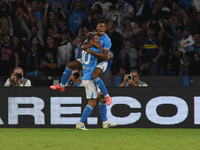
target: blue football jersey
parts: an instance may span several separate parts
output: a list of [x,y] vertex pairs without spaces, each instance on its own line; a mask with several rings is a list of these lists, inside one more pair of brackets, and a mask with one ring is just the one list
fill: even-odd
[[99,36],[99,41],[103,47],[105,49],[106,49],[110,50],[112,42],[111,44],[111,40],[106,33],[102,36],[100,38]]
[[[82,65],[83,73],[82,80],[93,80],[92,76],[93,72],[95,69],[98,63],[98,59],[93,55],[85,53],[87,52],[83,50],[82,53]],[[94,47],[91,47],[90,49],[95,52],[100,52],[102,51]]]
[[[106,33],[102,36],[100,38],[99,36],[99,41],[103,48],[106,49],[110,50],[112,42],[111,44],[111,40]],[[87,42],[88,42],[87,38],[86,41]]]
[[[102,36],[100,38],[99,36],[99,41],[103,48],[109,50],[110,52],[111,44],[112,46],[111,40],[106,33]],[[99,58],[98,61],[100,62],[104,61],[104,60]]]

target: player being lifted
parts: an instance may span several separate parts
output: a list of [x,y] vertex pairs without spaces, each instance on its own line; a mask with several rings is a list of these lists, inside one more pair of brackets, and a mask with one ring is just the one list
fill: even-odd
[[[97,43],[91,43],[87,41],[84,42],[81,48],[83,49],[81,50],[85,50],[93,46],[94,46],[99,49],[101,49],[105,59],[108,55],[109,51],[111,47],[111,41],[110,39],[105,32],[106,32],[106,21],[103,19],[99,19],[101,20],[98,20],[96,29],[99,40],[99,42]],[[100,78],[104,71],[105,72],[107,68],[108,62],[107,60],[101,60],[103,61],[99,62],[94,71],[92,75],[92,77],[95,82],[101,91],[104,95],[105,96],[106,104],[109,105],[112,103],[112,99],[108,93],[108,92],[103,81]],[[69,83],[68,79],[70,76],[73,69],[82,69],[82,58],[79,58],[67,64],[67,66],[65,70],[62,75],[61,83],[56,86],[50,86],[50,88],[54,90],[58,90],[63,92],[65,90],[65,86]],[[96,57],[98,57],[98,54],[94,53],[96,52],[91,51],[91,54],[95,56]],[[87,53],[89,53],[88,51]]]
[[[93,46],[88,49],[82,51],[82,68],[83,70],[82,83],[85,88],[86,96],[87,100],[88,98],[88,103],[85,108],[82,114],[80,121],[77,123],[76,128],[78,129],[85,130],[89,130],[87,129],[86,129],[84,124],[87,118],[92,112],[93,108],[96,106],[96,102],[98,93],[98,89],[96,84],[94,80],[93,79],[93,71],[95,70],[98,63],[98,58],[93,55],[90,53],[96,52],[96,56],[97,54],[99,59],[100,58],[105,59],[105,57],[103,53],[104,50],[102,50],[102,51],[97,48]],[[100,112],[102,119],[103,128],[106,129],[106,128],[113,127],[117,125],[117,123],[112,123],[108,121],[107,116],[107,110],[105,100],[103,100],[99,98],[100,103],[99,101]],[[89,32],[87,35],[88,42],[93,43],[98,43],[99,41],[98,36],[96,32]]]

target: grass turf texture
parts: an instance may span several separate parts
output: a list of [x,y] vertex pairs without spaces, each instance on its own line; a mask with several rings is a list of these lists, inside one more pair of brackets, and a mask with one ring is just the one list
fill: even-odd
[[119,129],[115,128],[111,129],[91,129],[88,131],[84,131],[73,129],[53,129],[55,128],[47,129],[38,129],[34,128],[32,129],[0,128],[0,150],[79,150],[77,149],[84,150],[200,150],[200,129],[141,129],[137,128],[131,129]]

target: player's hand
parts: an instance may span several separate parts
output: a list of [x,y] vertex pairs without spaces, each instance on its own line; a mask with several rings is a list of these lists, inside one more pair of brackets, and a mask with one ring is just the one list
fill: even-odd
[[89,54],[92,54],[92,50],[88,48],[87,50],[86,48],[86,52]]
[[101,44],[99,43],[94,43],[94,46],[101,50],[103,50],[103,48]]
[[110,58],[110,54],[109,52],[105,59],[107,61],[109,61],[111,57]]

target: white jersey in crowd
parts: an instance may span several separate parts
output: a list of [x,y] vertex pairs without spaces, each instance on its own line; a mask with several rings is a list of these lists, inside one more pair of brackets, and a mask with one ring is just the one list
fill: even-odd
[[[121,13],[117,11],[115,11],[112,13],[111,20],[112,21],[117,21],[118,25],[119,26],[120,26],[122,18],[121,15]],[[107,19],[109,19],[110,13],[111,12],[109,12],[106,18]]]
[[57,58],[58,66],[59,67],[63,65],[65,65],[71,61],[72,52],[73,48],[71,42],[68,41],[68,40],[64,40],[66,41],[61,42],[58,48]]
[[117,2],[116,7],[118,10],[123,12],[123,16],[128,16],[129,14],[133,9],[132,5],[130,5],[130,4],[125,2],[125,5],[124,3],[123,8],[118,7],[121,5],[118,3]]
[[180,46],[179,46],[178,50],[184,53],[184,55],[187,50],[187,47],[195,43],[194,42],[192,35],[191,37],[191,35],[186,39],[182,38],[180,42]]
[[96,1],[98,2],[95,2],[91,8],[93,9],[95,5],[96,4],[97,4],[101,5],[103,16],[104,17],[106,17],[109,12],[109,7],[113,4],[110,2],[103,3],[100,1]]

